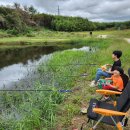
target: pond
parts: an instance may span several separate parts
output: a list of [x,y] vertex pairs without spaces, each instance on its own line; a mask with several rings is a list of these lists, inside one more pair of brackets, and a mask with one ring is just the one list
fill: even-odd
[[0,51],[0,89],[5,88],[17,87],[17,83],[18,85],[19,83],[22,88],[26,85],[32,85],[33,81],[35,81],[36,78],[40,78],[36,75],[35,76],[35,71],[38,66],[40,63],[44,63],[48,60],[50,59],[52,54],[57,51],[61,51],[67,49],[71,49],[74,51],[79,51],[77,50],[86,51],[91,51],[91,48],[87,47],[79,47],[73,48],[73,46],[60,47],[50,46],[42,47],[44,46],[33,46],[35,47],[30,47],[15,49],[14,50],[10,49],[4,51]]

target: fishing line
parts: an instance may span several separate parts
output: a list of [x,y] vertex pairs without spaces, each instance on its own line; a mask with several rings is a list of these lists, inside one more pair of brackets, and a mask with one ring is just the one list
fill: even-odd
[[[34,80],[43,79],[46,77],[47,79],[47,76],[42,77],[44,78],[40,77],[34,78],[20,79],[0,79],[0,81],[10,81],[14,82],[19,81],[25,81],[32,80],[30,81]],[[63,77],[67,77],[65,78],[70,77],[74,78],[77,77],[86,77],[90,74],[83,74],[79,75],[74,75],[66,76],[62,76]],[[54,76],[54,77],[59,78],[61,78],[61,76]],[[62,75],[61,73],[60,75]]]
[[[61,66],[59,67],[66,66],[64,67],[73,66],[71,67],[76,66],[100,66],[98,64],[92,63],[88,64],[84,64],[80,63],[82,64],[72,64],[60,65],[56,64],[58,65],[44,65],[46,64],[40,65],[24,65],[22,66],[21,64],[20,68],[24,68],[27,67],[27,69],[30,68],[44,66]],[[5,65],[5,67],[6,67],[6,66]],[[1,69],[2,69],[2,68],[1,67]]]
[[[24,65],[27,66],[32,67],[35,66],[33,67],[38,66],[87,66],[85,65],[90,66],[95,66],[99,65],[94,63],[88,64],[84,64],[80,63],[82,64],[72,64],[60,65],[56,64],[58,65],[44,65],[46,64],[40,65]],[[19,67],[23,67],[25,66],[21,66]]]
[[[31,92],[38,92],[43,91],[48,92],[57,92],[52,90],[37,90],[33,89],[27,90],[22,89],[18,90],[8,90],[4,89],[6,90],[0,90],[0,92],[25,92],[23,91],[28,92],[28,91]],[[63,93],[70,93],[74,91],[72,90],[57,90],[57,91],[58,92]]]

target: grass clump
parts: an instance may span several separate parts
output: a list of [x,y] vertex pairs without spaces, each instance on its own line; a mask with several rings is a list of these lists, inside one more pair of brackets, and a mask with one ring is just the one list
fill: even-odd
[[[3,130],[1,129],[12,130],[32,130],[40,129],[38,130],[49,129],[54,128],[54,126],[56,106],[63,101],[63,98],[58,91],[54,88],[50,86],[46,86],[47,88],[50,87],[54,91],[50,92],[43,92],[45,91],[37,92],[38,91],[34,92],[5,92],[1,93],[1,108],[2,108],[1,113],[0,120],[1,118],[0,129]],[[46,89],[45,86],[44,86],[38,82],[37,82],[35,86],[35,89],[43,89],[43,86],[45,90]]]

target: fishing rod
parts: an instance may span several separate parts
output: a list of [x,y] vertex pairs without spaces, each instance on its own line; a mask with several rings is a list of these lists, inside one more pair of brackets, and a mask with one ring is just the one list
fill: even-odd
[[30,68],[34,67],[47,66],[99,66],[99,64],[93,63],[88,64],[84,64],[80,63],[81,64],[72,64],[58,65],[59,64],[53,65],[55,64],[51,65],[44,64],[42,65],[26,65],[22,66],[21,64],[20,68],[29,67],[27,68],[31,67]]
[[[14,82],[19,81],[26,81],[30,80],[33,81],[31,80],[43,79],[40,77],[36,77],[38,78],[34,78],[20,79],[0,79],[0,81],[10,81]],[[70,77],[74,78],[77,77],[86,77],[90,74],[85,73],[87,74],[75,75],[63,76],[61,77],[67,77],[65,78]],[[59,77],[60,79],[61,76],[53,76],[55,77]],[[62,75],[62,74],[61,73],[61,75]],[[46,76],[45,75],[45,77],[46,77]]]
[[[33,89],[27,90],[21,89],[17,90],[11,89],[13,90],[7,89],[9,90],[6,89],[4,90],[0,90],[0,92],[29,92],[27,91],[32,92],[39,92],[43,91],[48,92],[56,92],[53,90],[39,90]],[[72,90],[57,90],[57,92],[64,93],[70,93],[74,91]]]
[[[97,66],[99,64],[93,63],[88,64],[84,64],[80,63],[82,64],[72,64],[60,65],[56,64],[58,65],[45,65],[47,64],[39,65],[24,65],[26,66],[29,67],[27,66],[31,67],[42,66]],[[20,66],[20,67],[24,67],[25,66]]]

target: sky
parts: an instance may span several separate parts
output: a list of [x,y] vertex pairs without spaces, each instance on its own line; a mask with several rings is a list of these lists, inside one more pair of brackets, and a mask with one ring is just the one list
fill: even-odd
[[25,5],[29,6],[32,5],[39,11],[37,12],[53,14],[58,14],[58,5],[60,10],[60,15],[69,16],[77,16],[85,18],[87,18],[92,21],[105,22],[124,21],[130,20],[130,0],[0,0],[0,5],[13,5],[14,2],[20,3],[21,5]]

